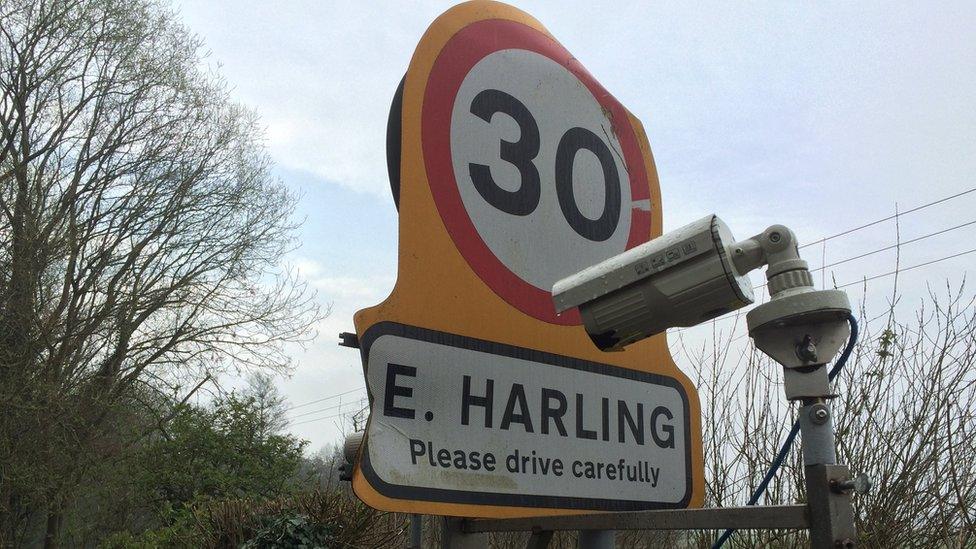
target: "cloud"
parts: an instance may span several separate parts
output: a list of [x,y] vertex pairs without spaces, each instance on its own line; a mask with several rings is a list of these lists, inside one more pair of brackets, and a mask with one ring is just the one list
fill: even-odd
[[351,300],[360,302],[366,299],[381,299],[391,291],[396,277],[385,274],[376,274],[365,276],[353,276],[330,274],[324,264],[318,260],[300,256],[296,256],[288,262],[294,266],[300,276],[304,279],[315,289],[320,291],[325,299],[342,303]]
[[[972,6],[918,3],[894,10],[879,4],[818,5],[691,5],[684,3],[579,4],[567,11],[563,2],[526,0],[519,5],[540,20],[615,95],[645,123],[661,180],[666,228],[674,228],[713,211],[725,219],[739,238],[748,236],[775,222],[790,225],[804,243],[893,213],[896,202],[903,210],[972,186],[976,170],[976,114],[970,97],[976,86],[976,41],[967,38],[976,20]],[[336,346],[336,332],[351,330],[354,311],[380,302],[392,288],[396,266],[395,221],[386,174],[385,133],[390,99],[425,28],[451,3],[216,0],[180,3],[188,27],[203,35],[236,99],[256,109],[265,123],[273,159],[295,179],[298,172],[312,174],[302,207],[309,220],[302,235],[304,256],[293,258],[296,266],[334,309],[320,327],[320,337],[307,351],[295,353],[300,365],[284,388],[295,403],[363,385],[359,353]],[[904,218],[899,225],[903,240],[971,220],[976,194]],[[844,259],[894,242],[894,223],[884,223],[810,251],[810,265]],[[901,265],[917,264],[969,248],[976,226],[905,248]],[[972,255],[910,272],[900,280],[907,302],[917,303],[926,282],[961,276],[972,264]],[[888,252],[837,267],[837,282],[844,283],[892,270],[896,258]],[[318,444],[335,439],[335,428],[311,423],[296,431]],[[890,278],[870,283],[884,297]]]
[[209,62],[220,65],[220,72],[234,88],[234,96],[246,104],[257,107],[268,131],[269,146],[275,160],[286,168],[305,171],[354,190],[389,196],[385,158],[385,139],[388,108],[397,85],[405,71],[416,44],[427,25],[441,10],[435,6],[405,2],[390,3],[381,7],[370,2],[337,4],[307,0],[283,4],[279,2],[230,1],[178,2],[188,27],[203,34],[211,54]]

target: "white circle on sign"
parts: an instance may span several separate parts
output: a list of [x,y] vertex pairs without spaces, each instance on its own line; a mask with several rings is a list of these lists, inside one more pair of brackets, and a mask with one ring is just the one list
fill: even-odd
[[[535,287],[548,293],[556,281],[626,250],[631,230],[632,195],[630,182],[622,157],[622,148],[602,107],[584,83],[565,67],[540,53],[519,49],[506,49],[491,53],[475,64],[462,81],[452,110],[450,138],[453,170],[464,209],[485,245],[513,274]],[[537,171],[539,187],[537,203],[529,192],[526,206],[506,211],[493,205],[475,185],[472,166],[486,166],[493,182],[502,192],[515,193],[521,190],[527,172]],[[563,155],[571,159],[572,194],[564,189],[562,206],[557,191],[557,152],[568,131],[570,136],[584,134],[592,141],[597,138],[603,146],[570,148]],[[615,225],[599,237],[581,234],[579,224],[592,224],[601,218],[608,207],[619,209]],[[475,114],[486,104],[496,104],[499,97],[508,106],[486,116]],[[606,170],[615,170],[617,191],[607,200]],[[576,228],[565,213],[571,203],[578,213]],[[523,109],[530,114],[519,121],[508,113]],[[538,132],[537,148],[532,141],[533,124]],[[603,160],[592,149],[605,150]]]

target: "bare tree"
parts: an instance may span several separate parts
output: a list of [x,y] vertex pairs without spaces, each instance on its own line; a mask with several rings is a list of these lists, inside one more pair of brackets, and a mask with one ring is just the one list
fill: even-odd
[[284,397],[277,387],[273,376],[259,370],[249,376],[245,393],[245,397],[253,399],[259,415],[260,431],[256,436],[263,437],[282,432],[288,424],[287,415],[289,408]]
[[159,424],[168,414],[151,403],[183,398],[225,367],[284,369],[289,363],[283,344],[305,339],[318,312],[306,288],[276,265],[292,244],[294,197],[272,176],[255,115],[228,100],[225,84],[201,65],[200,41],[178,25],[171,10],[152,0],[6,0],[0,3],[0,403],[0,539],[18,540],[31,512],[46,513],[46,545],[57,545],[63,512],[78,482],[95,463],[110,459],[126,446],[112,426],[120,408],[143,404]]
[[[972,547],[976,539],[976,367],[976,302],[962,285],[937,296],[933,291],[911,319],[898,319],[893,310],[896,299],[889,300],[889,309],[874,316],[860,310],[862,334],[854,355],[834,383],[839,398],[833,401],[839,460],[872,477],[875,485],[870,494],[854,498],[860,547]],[[780,367],[727,332],[713,334],[713,346],[690,349],[677,342],[676,353],[695,370],[703,407],[706,460],[706,505],[742,505],[766,471],[790,427],[796,411],[784,402]],[[805,501],[802,460],[797,446],[778,474],[761,504],[791,504]],[[807,545],[805,532],[742,531],[731,540],[728,547],[793,547]],[[692,539],[698,547],[709,547],[719,532],[695,532]]]

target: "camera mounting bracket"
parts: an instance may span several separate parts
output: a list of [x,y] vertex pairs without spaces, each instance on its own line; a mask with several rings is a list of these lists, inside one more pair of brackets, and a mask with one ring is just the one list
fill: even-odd
[[831,361],[842,347],[850,334],[847,318],[850,314],[850,304],[845,292],[838,290],[815,290],[807,263],[800,258],[795,234],[785,226],[773,225],[760,234],[732,245],[732,260],[739,272],[746,272],[768,264],[766,275],[770,301],[756,307],[747,313],[747,326],[757,348],[783,366],[786,395],[789,400],[799,400],[830,397],[827,375],[825,364]]

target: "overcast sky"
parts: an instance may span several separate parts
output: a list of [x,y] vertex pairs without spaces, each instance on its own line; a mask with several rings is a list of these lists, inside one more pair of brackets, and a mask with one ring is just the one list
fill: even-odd
[[[626,6],[597,2],[516,2],[517,6],[535,16],[645,125],[660,176],[666,231],[713,212],[719,214],[740,238],[756,233],[772,223],[788,224],[807,242],[935,200],[976,187],[976,42],[973,38],[976,5],[969,3],[741,3],[631,2]],[[337,439],[342,418],[328,417],[352,409],[364,381],[358,352],[335,346],[337,332],[353,331],[352,313],[382,301],[396,281],[397,225],[385,165],[385,127],[391,97],[424,30],[451,2],[215,1],[189,0],[176,3],[187,26],[205,40],[210,60],[232,86],[234,98],[260,113],[280,178],[301,193],[302,247],[289,258],[315,286],[323,303],[333,305],[332,314],[319,325],[319,338],[305,350],[295,350],[297,368],[280,386],[294,406],[351,390],[340,409],[338,399],[294,409],[293,433],[310,440],[313,449]],[[902,241],[976,220],[976,192],[900,218]],[[901,276],[899,314],[909,314],[925,292],[925,284],[959,283],[976,262],[976,253],[909,271]],[[805,251],[813,268],[895,243],[895,223],[885,222]],[[976,224],[902,247],[900,265],[907,267],[976,248]],[[893,270],[896,258],[892,250],[826,270],[825,284],[844,284]],[[869,308],[874,311],[891,291],[892,277],[869,281]],[[853,301],[861,298],[860,287],[848,287]]]

